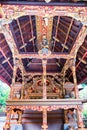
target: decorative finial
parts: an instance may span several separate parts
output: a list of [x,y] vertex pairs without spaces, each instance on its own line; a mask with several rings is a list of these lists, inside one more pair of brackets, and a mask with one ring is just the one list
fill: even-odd
[[46,3],[48,3],[52,0],[45,0]]

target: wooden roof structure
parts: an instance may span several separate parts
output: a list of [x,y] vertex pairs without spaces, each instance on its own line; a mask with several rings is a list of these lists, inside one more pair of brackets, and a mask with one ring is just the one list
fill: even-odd
[[[67,81],[71,81],[72,83],[72,72],[70,68],[74,63],[76,70],[77,82],[79,83],[83,81],[83,80],[87,80],[87,11],[86,2],[69,3],[64,6],[64,3],[61,3],[61,6],[53,6],[50,4],[57,5],[55,4],[60,5],[61,0],[57,2],[56,0],[53,0],[49,3],[45,3],[44,0],[39,0],[23,1],[12,2],[8,0],[9,1],[5,1],[1,2],[0,11],[0,79],[4,80],[6,82],[10,85],[11,85],[14,74],[13,75],[14,71],[16,65],[19,69],[17,69],[16,80],[20,82],[22,81],[22,76],[20,72],[20,67],[23,71],[24,75],[30,75],[28,76],[37,75],[41,75],[43,71],[42,63],[42,59],[43,58],[38,55],[38,50],[40,50],[40,47],[39,47],[43,40],[44,35],[49,45],[49,48],[51,52],[51,54],[47,59],[47,67],[46,69],[47,75],[59,75],[63,74],[64,70],[66,70],[66,77]],[[35,5],[35,1],[36,1],[36,6],[33,6]],[[43,2],[43,6],[41,6],[42,4]],[[47,57],[42,57],[45,58]],[[33,5],[32,4],[33,1]]]

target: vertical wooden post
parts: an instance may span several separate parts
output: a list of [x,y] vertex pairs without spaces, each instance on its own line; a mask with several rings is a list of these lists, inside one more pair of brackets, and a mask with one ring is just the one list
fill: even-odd
[[75,66],[72,66],[71,71],[72,69],[73,77],[74,84],[75,92],[75,96],[77,100],[79,97],[79,92],[77,87],[77,83],[76,74]]
[[83,128],[84,126],[82,116],[82,107],[78,106],[77,111],[77,117],[78,121],[77,119],[78,123],[78,127],[80,128]]
[[68,124],[67,112],[66,108],[64,111],[64,123],[67,124]]
[[22,124],[22,111],[17,111],[18,115],[18,124]]
[[11,112],[10,110],[7,110],[7,114],[5,126],[4,125],[3,130],[10,130],[10,124]]
[[47,120],[47,108],[45,107],[43,107],[43,123],[42,128],[43,130],[47,130],[48,129]]
[[65,85],[65,73],[66,71],[64,69],[63,78],[63,82],[62,91],[63,99],[65,95],[64,83]]
[[23,68],[21,68],[22,76],[22,84],[21,95],[21,99],[23,99],[24,89],[24,75]]
[[16,73],[17,67],[14,65],[13,73],[12,82],[10,94],[10,97],[12,100],[13,96],[13,90],[15,83]]
[[43,100],[46,100],[47,98],[46,85],[46,66],[47,60],[42,60],[43,68]]

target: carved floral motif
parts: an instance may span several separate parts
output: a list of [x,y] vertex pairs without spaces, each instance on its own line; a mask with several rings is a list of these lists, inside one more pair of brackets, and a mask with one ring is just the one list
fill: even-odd
[[21,16],[26,15],[34,15],[47,17],[60,16],[69,16],[81,21],[86,25],[87,25],[86,20],[87,22],[87,7],[75,7],[71,6],[73,7],[65,6],[35,6],[19,5],[3,5],[2,8],[4,12],[4,17],[8,16],[7,17],[7,18],[16,19]]

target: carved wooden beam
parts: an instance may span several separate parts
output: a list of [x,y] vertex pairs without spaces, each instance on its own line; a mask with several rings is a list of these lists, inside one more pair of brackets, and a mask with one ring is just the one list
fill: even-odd
[[27,100],[29,99],[25,100],[27,99],[21,99],[23,100],[20,99],[18,100],[7,100],[7,106],[11,106],[15,107],[16,105],[16,107],[20,106],[25,109],[28,108],[25,106],[33,106],[31,107],[36,106],[36,107],[39,106],[43,106],[41,107],[46,106],[50,106],[48,107],[53,106],[55,106],[55,108],[58,107],[59,108],[63,108],[64,109],[66,105],[66,110],[68,106],[70,108],[71,107],[72,109],[74,105],[75,106],[77,107],[77,105],[82,105],[82,100],[80,99],[48,99],[44,101],[42,100],[44,99],[31,99]]
[[41,18],[43,17],[36,16],[36,25],[37,37],[38,43],[39,45],[42,41],[42,27],[41,29],[42,26],[41,25],[42,21],[41,23],[42,19]]
[[[86,57],[87,53],[86,51],[82,58],[82,60]],[[81,62],[80,60],[76,66],[76,70]],[[69,76],[69,78],[72,74],[72,71]]]
[[[31,75],[32,77],[38,75],[40,76],[44,74],[41,72],[40,73],[36,72],[28,72],[26,73],[25,71],[24,76],[26,76]],[[54,72],[50,73],[50,72],[45,74],[48,76],[49,75],[53,76],[52,75],[54,76],[59,75],[59,76],[63,76],[63,74],[61,73],[56,73]]]
[[75,55],[76,58],[76,56],[78,51],[81,45],[82,45],[87,34],[87,27],[85,26],[83,26],[80,31],[77,37],[74,45],[70,53],[71,54]]
[[48,57],[45,55],[44,54],[41,58],[38,53],[23,53],[15,55],[16,58],[23,59],[30,58],[43,59],[50,59],[55,58],[60,59],[61,58],[66,59],[70,59],[74,57],[73,55],[68,54],[64,53],[66,54],[58,53],[53,53]]
[[43,70],[43,100],[46,100],[47,98],[47,93],[46,86],[47,88],[46,83],[46,68],[47,60],[42,60]]
[[[13,61],[15,65],[15,61],[16,55],[20,54],[19,53],[16,45],[12,34],[10,29],[8,25],[4,25],[6,26],[0,26],[2,27],[1,30],[2,28],[2,33],[3,33],[8,44],[12,52],[13,57]],[[22,61],[21,60],[20,58],[20,64],[23,65]],[[17,56],[17,58],[18,58],[18,57]]]
[[48,21],[47,32],[47,39],[49,44],[50,44],[52,33],[52,29],[53,21],[53,17],[49,18],[48,17]]
[[41,42],[42,44],[43,37],[45,36],[48,42],[49,43],[50,43],[52,32],[52,30],[53,18],[43,17],[45,16],[41,17],[43,16],[36,16],[36,23],[37,35],[38,47]]
[[12,35],[11,31],[8,25],[3,26],[2,24],[1,29],[1,31],[4,35],[7,42],[9,46],[11,51],[12,51],[13,56],[14,58],[14,55],[18,54],[18,49],[17,51],[16,45],[14,41],[14,39]]
[[[38,97],[36,98],[41,97],[43,98],[43,93],[29,93],[29,97],[34,97],[32,98]],[[47,93],[47,95],[45,96],[50,97],[54,97],[58,98],[59,97],[58,93]],[[39,88],[39,90],[40,90],[40,89]],[[36,99],[35,98],[35,100],[36,100]]]
[[[11,67],[13,71],[12,83],[11,87],[13,87],[15,83],[15,79],[17,74],[17,68],[21,68],[20,69],[22,73],[22,82],[23,80],[22,85],[21,94],[21,98],[23,98],[23,94],[24,84],[24,74],[25,70],[21,59],[18,59],[18,56],[17,59],[19,60],[16,60],[16,56],[15,58],[16,54],[20,54],[19,53],[16,46],[13,36],[10,29],[8,25],[4,25],[6,26],[2,26],[2,33],[3,33],[8,44],[12,52],[13,58],[14,67],[13,68],[8,60],[8,63]],[[11,90],[10,96],[12,99],[12,92]]]
[[7,16],[8,19],[17,19],[17,18],[22,16],[25,15],[32,15],[48,17],[49,19],[49,17],[58,16],[69,16],[81,21],[83,24],[87,25],[87,7],[85,6],[81,7],[71,6],[73,7],[69,6],[36,6],[20,5],[15,4],[17,5],[7,5],[9,4],[5,5],[4,4],[1,6],[3,11],[4,11],[4,15]]

